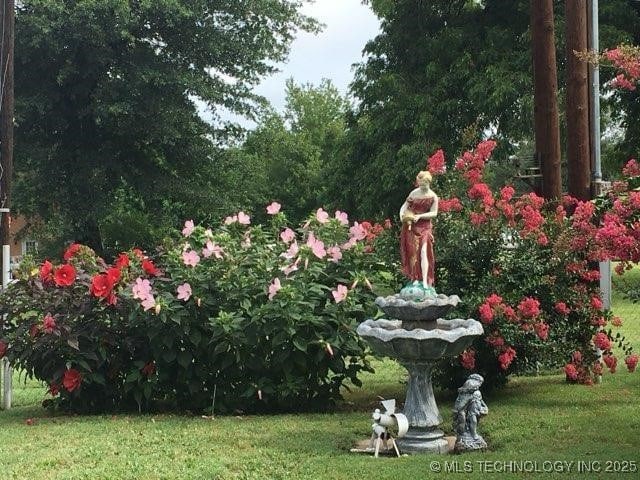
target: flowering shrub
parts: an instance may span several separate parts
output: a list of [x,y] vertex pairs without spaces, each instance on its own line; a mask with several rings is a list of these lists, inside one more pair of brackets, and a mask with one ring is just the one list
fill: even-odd
[[637,84],[640,80],[640,48],[629,45],[622,45],[613,49],[605,50],[601,56],[601,61],[605,64],[609,64],[615,68],[617,75],[610,83],[610,87],[616,89],[630,90],[635,90]]
[[167,407],[203,411],[215,407],[215,411],[325,408],[340,396],[340,388],[348,381],[358,385],[358,373],[370,369],[365,357],[365,345],[355,332],[356,324],[375,313],[373,289],[383,289],[394,279],[375,252],[376,242],[384,240],[384,226],[350,223],[343,211],[331,216],[319,208],[299,230],[291,229],[275,201],[266,208],[272,220],[269,226],[253,225],[245,211],[229,217],[215,230],[186,222],[180,236],[165,242],[154,262],[137,249],[120,255],[109,266],[86,247],[73,244],[65,253],[61,266],[46,261],[38,268],[23,266],[21,279],[1,296],[1,312],[7,314],[8,327],[0,340],[0,356],[5,355],[28,375],[47,382],[51,397],[46,404],[74,410],[94,410]]
[[[637,227],[640,216],[640,199],[635,191],[627,194],[624,184],[599,208],[593,202],[581,202],[568,197],[559,203],[547,202],[533,192],[518,196],[510,185],[494,191],[485,180],[485,167],[495,146],[494,141],[486,141],[459,157],[451,171],[447,172],[439,155],[429,158],[429,167],[435,161],[435,188],[440,196],[440,212],[436,224],[436,287],[443,293],[460,295],[463,301],[457,312],[460,316],[476,318],[483,323],[485,335],[442,371],[441,381],[455,388],[472,370],[481,373],[489,386],[502,384],[509,374],[530,372],[542,368],[556,368],[568,365],[565,371],[569,380],[588,384],[602,369],[597,349],[604,353],[603,360],[610,371],[616,371],[615,348],[630,358],[631,367],[635,366],[630,348],[621,335],[614,330],[621,322],[603,310],[599,292],[597,261],[608,259],[624,260],[621,268],[640,259],[640,236]],[[631,162],[626,169],[633,170],[635,162]]]

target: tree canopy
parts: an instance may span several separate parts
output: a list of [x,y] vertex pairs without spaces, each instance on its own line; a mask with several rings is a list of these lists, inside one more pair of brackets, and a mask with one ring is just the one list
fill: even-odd
[[[82,241],[98,249],[128,247],[122,241],[137,242],[154,235],[155,230],[189,216],[204,218],[216,214],[214,159],[220,145],[235,129],[219,119],[222,109],[250,116],[261,102],[250,90],[261,77],[274,71],[274,65],[285,58],[296,29],[315,30],[318,24],[298,12],[303,0],[24,0],[16,9],[16,171],[15,204],[20,212],[48,220],[58,237]],[[207,104],[215,121],[211,126],[198,113],[199,103]]]
[[[372,0],[370,4],[381,20],[381,33],[365,46],[366,61],[358,66],[352,88],[359,105],[349,119],[346,140],[346,158],[336,159],[332,195],[338,203],[361,215],[390,215],[400,203],[417,171],[425,166],[426,154],[442,147],[451,157],[487,134],[498,140],[501,150],[494,156],[502,158],[517,145],[532,137],[532,81],[529,26],[529,0],[500,0],[470,1]],[[601,45],[606,48],[640,32],[640,11],[637,4],[624,0],[614,0],[601,7]],[[556,13],[559,84],[564,84],[563,11],[560,4]]]

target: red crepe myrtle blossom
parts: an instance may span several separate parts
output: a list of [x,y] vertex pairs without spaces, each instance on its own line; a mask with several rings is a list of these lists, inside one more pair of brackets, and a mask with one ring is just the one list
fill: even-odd
[[46,259],[42,265],[41,264],[40,271],[40,278],[43,283],[53,283],[54,279],[53,278],[53,266],[51,262]]
[[63,379],[63,386],[67,391],[72,392],[77,389],[80,385],[82,381],[82,376],[78,370],[74,369],[68,369],[64,372]]
[[508,347],[498,356],[498,360],[501,370],[507,370],[510,365],[516,356],[516,351],[512,347]]
[[463,210],[463,206],[460,200],[456,197],[449,199],[440,199],[439,201],[438,210],[442,213],[444,213],[452,211],[459,212]]
[[76,275],[76,271],[74,267],[70,264],[66,264],[59,267],[55,270],[54,277],[55,284],[60,287],[69,286],[73,284],[75,280]]
[[570,310],[564,302],[557,302],[554,307],[556,311],[557,312],[562,315],[568,315],[570,312]]
[[611,355],[603,355],[603,360],[606,365],[609,369],[611,373],[615,373],[617,366],[617,359],[615,356]]
[[565,365],[564,370],[566,377],[572,381],[576,381],[578,378],[578,371],[575,365],[571,363]]
[[431,174],[435,176],[446,172],[446,166],[445,159],[443,150],[439,148],[432,156],[428,158],[427,164],[427,168]]
[[485,304],[480,305],[479,309],[480,317],[481,321],[486,324],[490,324],[493,320],[493,313],[491,307],[488,303],[483,303]]
[[[629,372],[634,372],[638,363],[639,359],[639,355],[634,353],[634,354],[630,355],[625,358],[625,363]],[[0,357],[2,356],[0,352]]]
[[525,318],[533,318],[537,317],[540,313],[540,302],[536,299],[530,297],[525,297],[518,305],[517,309],[520,315]]
[[544,341],[548,339],[549,331],[549,325],[543,322],[534,325],[534,329],[539,338]]
[[467,370],[473,370],[475,367],[475,351],[472,349],[468,349],[463,352],[460,356],[460,363],[463,368]]
[[597,332],[593,337],[593,342],[595,346],[601,350],[606,351],[611,349],[612,344],[609,338],[606,333],[602,332]]

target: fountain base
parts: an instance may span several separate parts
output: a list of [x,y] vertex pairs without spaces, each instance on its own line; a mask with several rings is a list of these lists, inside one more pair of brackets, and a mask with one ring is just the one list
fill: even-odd
[[429,428],[411,427],[403,438],[397,441],[400,452],[408,454],[420,454],[427,453],[444,454],[449,453],[452,449],[449,442],[445,437],[443,431],[437,428]]

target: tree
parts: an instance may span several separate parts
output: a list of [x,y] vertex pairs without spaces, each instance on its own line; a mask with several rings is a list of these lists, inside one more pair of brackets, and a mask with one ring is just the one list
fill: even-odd
[[[82,241],[101,251],[112,245],[105,245],[105,230],[117,235],[118,224],[136,223],[150,233],[188,217],[204,218],[217,215],[214,161],[224,140],[234,131],[234,126],[220,121],[221,108],[240,114],[252,115],[260,101],[250,89],[263,76],[274,71],[274,64],[284,59],[296,29],[314,30],[317,23],[297,12],[303,0],[216,1],[212,0],[27,0],[19,3],[16,19],[16,204],[23,213],[47,220],[55,218],[62,238]],[[197,100],[205,103],[213,114],[215,125],[207,124],[198,114]],[[126,248],[121,238],[111,238],[118,248]]]
[[[230,178],[243,180],[235,182],[234,191],[241,195],[235,199],[238,208],[250,208],[257,204],[261,205],[276,200],[281,202],[289,218],[296,222],[302,220],[309,212],[328,202],[326,195],[327,173],[326,166],[330,159],[336,156],[341,144],[345,129],[345,114],[349,105],[330,80],[323,80],[318,87],[310,84],[298,85],[291,79],[286,82],[286,103],[284,112],[280,114],[270,109],[264,113],[256,129],[248,134],[243,146],[238,150],[226,153],[235,158],[236,167],[227,172]],[[237,171],[247,171],[247,165],[253,165],[252,173],[243,177]]]
[[[508,154],[524,141],[532,138],[533,98],[529,22],[530,2],[525,0],[446,1],[396,0],[374,0],[369,3],[381,20],[381,33],[365,46],[366,61],[358,66],[352,88],[358,105],[349,118],[345,157],[336,159],[335,182],[331,182],[331,193],[338,203],[362,216],[395,214],[418,170],[425,166],[426,155],[441,147],[447,152],[459,152],[486,134],[499,141],[500,149],[494,156],[496,162],[505,162]],[[613,0],[601,9],[601,45],[616,45],[628,32],[639,31],[637,10],[629,10],[627,0]],[[564,46],[563,29],[556,26],[558,58],[563,57]],[[556,24],[562,25],[564,18],[560,2],[554,2]],[[559,62],[558,83],[564,85],[565,62]],[[456,158],[449,157],[450,166]]]

